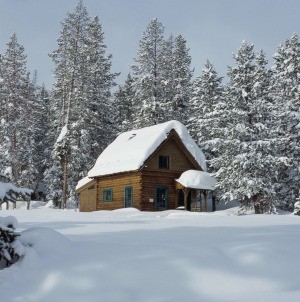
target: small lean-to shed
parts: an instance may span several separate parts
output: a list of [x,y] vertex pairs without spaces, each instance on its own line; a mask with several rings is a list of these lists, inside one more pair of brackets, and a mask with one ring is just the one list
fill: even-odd
[[78,195],[79,193],[80,199],[79,210],[82,212],[87,212],[96,211],[96,205],[97,189],[96,185],[97,185],[95,180],[87,177],[85,177],[79,181],[76,187],[76,191]]
[[[134,207],[140,210],[154,211],[177,208],[181,204],[180,190],[176,188],[176,181],[185,171],[189,170],[206,171],[205,157],[202,152],[190,136],[185,126],[181,123],[177,121],[170,121],[165,123],[126,132],[119,135],[101,154],[97,160],[93,168],[89,171],[87,179],[91,179],[91,182],[86,183],[83,181],[77,185],[76,191],[79,195],[80,205],[80,211],[95,210],[112,210],[127,207]],[[97,191],[90,194],[86,191],[90,190],[88,189]]]

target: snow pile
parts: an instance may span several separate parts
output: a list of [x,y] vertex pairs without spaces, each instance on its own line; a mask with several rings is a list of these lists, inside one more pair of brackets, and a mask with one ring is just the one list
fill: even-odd
[[18,223],[17,219],[13,216],[9,216],[5,217],[0,217],[0,223],[3,227],[4,226],[15,229],[18,227]]
[[186,127],[182,123],[173,120],[168,122],[140,129],[128,131],[119,135],[112,144],[109,145],[102,153],[97,160],[95,166],[89,171],[88,176],[92,177],[117,173],[137,170],[142,167],[144,163],[148,158],[168,136],[171,130],[175,130],[185,146],[202,168],[204,170],[206,170],[205,156],[194,141],[190,136]]
[[201,171],[193,170],[189,170],[182,173],[182,174],[179,179],[176,179],[176,181],[184,186],[184,187],[189,188],[196,189],[213,190],[216,184],[216,180],[209,173]]

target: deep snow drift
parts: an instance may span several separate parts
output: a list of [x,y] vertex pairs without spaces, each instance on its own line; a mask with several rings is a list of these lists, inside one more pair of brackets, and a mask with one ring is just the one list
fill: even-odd
[[56,210],[44,207],[40,207],[29,211],[21,209],[0,212],[1,216],[15,215],[19,223],[18,230],[22,232],[20,240],[26,245],[26,256],[18,263],[7,269],[0,271],[0,291],[1,301],[53,301],[57,302],[142,301],[156,302],[169,301],[271,301],[298,301],[300,297],[299,233],[300,227],[300,217],[289,214],[236,216],[231,211],[210,213],[194,213],[176,210],[152,213],[129,209],[83,213],[72,210]]

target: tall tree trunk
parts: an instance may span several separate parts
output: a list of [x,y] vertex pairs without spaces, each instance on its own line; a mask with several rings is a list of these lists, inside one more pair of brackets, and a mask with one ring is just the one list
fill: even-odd
[[61,209],[65,209],[66,207],[67,196],[68,184],[68,171],[67,167],[68,161],[68,155],[69,154],[65,153],[64,158],[63,168],[64,170],[63,177],[64,175],[63,190],[63,199],[61,205],[60,203],[60,207]]

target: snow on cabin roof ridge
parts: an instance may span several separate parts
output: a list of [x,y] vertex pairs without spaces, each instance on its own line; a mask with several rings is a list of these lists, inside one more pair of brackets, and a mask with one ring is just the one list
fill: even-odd
[[204,171],[206,170],[205,157],[200,149],[190,135],[186,127],[179,121],[172,120],[164,123],[138,129],[134,129],[120,134],[99,156],[94,166],[88,173],[88,177],[93,177],[138,170],[142,167],[145,162],[168,136],[170,132],[174,129],[180,138],[182,142]]

